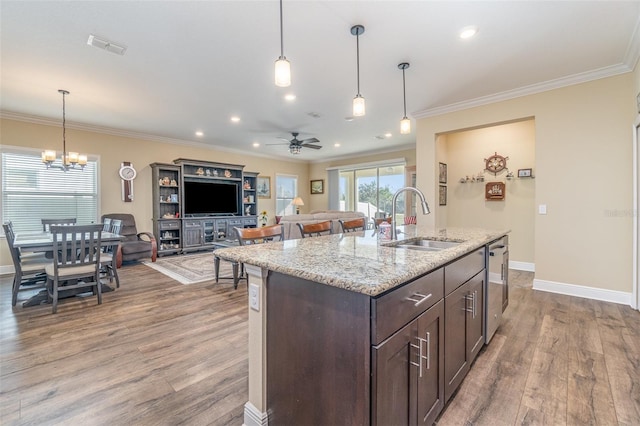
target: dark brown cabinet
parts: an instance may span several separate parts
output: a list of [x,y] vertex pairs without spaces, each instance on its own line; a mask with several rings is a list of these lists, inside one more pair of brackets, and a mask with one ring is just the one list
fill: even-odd
[[381,344],[373,347],[372,354],[373,375],[372,380],[373,409],[372,424],[377,425],[401,424],[406,425],[432,424],[444,405],[444,379],[443,370],[444,342],[444,304],[441,300]]
[[444,342],[445,352],[445,402],[449,399],[460,384],[469,370],[471,362],[475,359],[484,342],[483,324],[484,312],[484,270],[483,270],[445,297],[445,321],[446,325]]

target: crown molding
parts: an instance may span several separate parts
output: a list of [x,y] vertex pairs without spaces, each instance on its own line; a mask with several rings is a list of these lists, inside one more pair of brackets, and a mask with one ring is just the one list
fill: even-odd
[[[512,99],[544,92],[587,82],[631,72],[634,68],[625,63],[602,68],[561,78],[526,86],[516,89],[442,106],[419,111],[412,114],[413,118],[420,119],[444,114]],[[637,60],[638,49],[636,49],[635,55]],[[631,56],[628,51],[628,56]]]
[[[247,155],[246,150],[242,150],[204,143],[165,137],[151,134],[130,131],[112,128],[66,121],[66,128],[76,130],[129,138],[136,139],[141,139],[155,142],[213,150],[243,155]],[[52,119],[43,117],[0,110],[0,119],[7,119],[41,125],[61,127],[61,121],[58,119]],[[287,158],[256,152],[251,152],[251,156],[296,163],[303,162],[310,162],[310,160]]]
[[628,48],[624,58],[624,62],[632,71],[635,67],[640,57],[640,17],[636,22],[636,26],[629,42]]

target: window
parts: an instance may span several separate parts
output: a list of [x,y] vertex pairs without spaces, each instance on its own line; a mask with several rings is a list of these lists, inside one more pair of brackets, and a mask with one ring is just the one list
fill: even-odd
[[[365,167],[346,170],[339,170],[339,209],[345,211],[358,211],[364,213],[367,217],[374,218],[378,216],[385,217],[390,215],[392,210],[392,199],[395,192],[404,186],[405,180],[405,165],[396,163],[374,167]],[[396,220],[401,224],[404,218],[404,192],[398,198],[396,209]]]
[[276,215],[281,216],[287,215],[295,213],[295,207],[291,203],[298,193],[297,188],[297,176],[287,175],[276,175],[275,182],[276,196]]
[[76,217],[79,224],[86,224],[97,221],[98,209],[97,170],[97,161],[90,159],[82,172],[80,169],[67,171],[47,169],[41,160],[40,156],[31,151],[19,150],[2,150],[2,221],[12,220],[16,232],[38,231],[42,229],[41,218]]

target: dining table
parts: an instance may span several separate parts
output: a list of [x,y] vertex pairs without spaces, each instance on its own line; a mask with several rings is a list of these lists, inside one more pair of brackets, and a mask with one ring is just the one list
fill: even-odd
[[[21,232],[15,234],[13,248],[19,248],[21,252],[53,252],[53,235],[49,232],[40,231],[36,232]],[[24,307],[40,305],[49,301],[49,297],[46,288],[31,297],[21,305]],[[101,247],[117,246],[119,242],[123,237],[121,235],[105,231],[101,232]],[[68,297],[75,296],[77,293],[72,290],[67,290],[60,293],[60,297]],[[102,282],[102,293],[112,291],[114,289]]]

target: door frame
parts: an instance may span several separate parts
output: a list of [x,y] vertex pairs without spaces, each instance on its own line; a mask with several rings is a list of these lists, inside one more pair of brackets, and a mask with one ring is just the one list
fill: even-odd
[[633,285],[632,308],[640,311],[640,276],[639,272],[640,262],[640,217],[639,213],[640,187],[639,177],[640,157],[640,149],[639,145],[640,133],[640,113],[636,118],[633,127],[633,208],[632,212],[633,232],[633,274],[632,272]]

